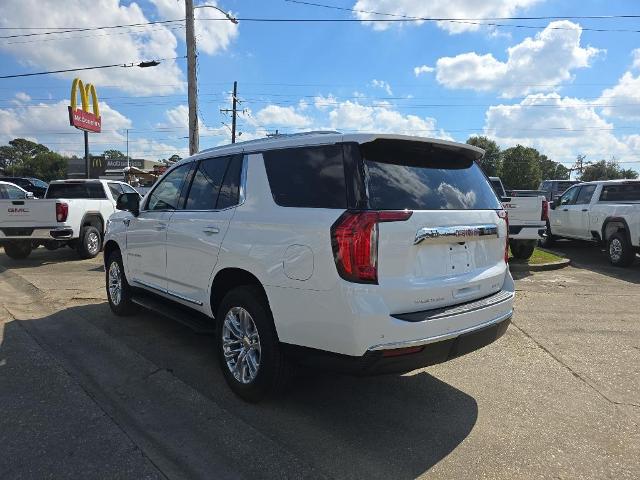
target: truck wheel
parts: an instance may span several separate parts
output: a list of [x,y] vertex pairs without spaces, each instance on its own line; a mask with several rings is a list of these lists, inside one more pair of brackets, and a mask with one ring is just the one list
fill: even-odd
[[32,246],[30,241],[16,241],[12,242],[4,243],[4,249],[7,256],[13,259],[17,260],[24,259],[28,257],[32,251]]
[[217,311],[217,350],[224,376],[228,384],[235,394],[249,402],[257,402],[284,389],[291,375],[290,365],[283,353],[275,329],[269,306],[260,289],[254,286],[241,286],[230,291],[223,299]]
[[77,250],[81,258],[86,259],[94,258],[100,251],[102,247],[102,238],[98,229],[92,226],[86,226],[81,229],[79,240],[78,238]]
[[511,252],[514,258],[519,259],[529,259],[532,255],[534,251],[535,247],[535,241],[526,241],[510,240],[510,246]]
[[109,257],[106,263],[106,287],[108,300],[110,308],[116,315],[123,316],[129,315],[135,312],[136,307],[131,300],[131,288],[127,281],[125,274],[120,251],[115,250]]
[[626,235],[624,232],[617,232],[611,235],[607,241],[609,259],[611,264],[615,266],[624,267],[630,266],[635,261],[635,252]]

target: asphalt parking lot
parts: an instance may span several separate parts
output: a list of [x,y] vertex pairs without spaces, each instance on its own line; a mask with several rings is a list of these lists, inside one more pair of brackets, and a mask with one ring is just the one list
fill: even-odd
[[516,316],[505,336],[488,347],[451,362],[401,376],[358,378],[312,373],[296,380],[285,397],[254,405],[243,404],[227,389],[212,352],[212,337],[198,335],[170,320],[145,312],[129,318],[113,317],[106,302],[102,257],[81,262],[69,248],[52,252],[39,248],[27,261],[15,262],[0,253],[0,478],[394,478],[583,478],[640,479],[640,259],[629,270],[611,268],[596,247],[574,243],[560,243],[556,249],[571,257],[573,265],[560,271],[517,274]]

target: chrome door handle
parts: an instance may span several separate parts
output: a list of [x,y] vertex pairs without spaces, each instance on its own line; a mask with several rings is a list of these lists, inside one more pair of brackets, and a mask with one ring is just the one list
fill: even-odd
[[220,231],[218,227],[212,226],[208,226],[210,227],[206,227],[203,229],[203,233],[208,234],[206,235],[218,234]]
[[583,209],[580,211],[585,212],[589,211],[587,210],[589,209]]
[[167,224],[159,224],[154,227],[154,229],[157,231],[161,231],[166,229],[167,228]]
[[564,209],[561,211],[566,211],[564,212],[568,211],[568,209]]

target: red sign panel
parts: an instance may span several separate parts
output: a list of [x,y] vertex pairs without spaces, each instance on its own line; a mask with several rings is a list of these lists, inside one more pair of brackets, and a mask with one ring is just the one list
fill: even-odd
[[98,133],[101,131],[101,117],[95,115],[94,113],[85,111],[81,109],[72,109],[72,107],[68,107],[69,111],[69,115],[70,125],[81,130]]

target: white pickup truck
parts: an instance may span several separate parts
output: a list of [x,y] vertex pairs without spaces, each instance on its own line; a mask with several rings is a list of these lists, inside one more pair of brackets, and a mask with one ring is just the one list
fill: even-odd
[[77,250],[81,258],[93,258],[101,251],[106,221],[114,213],[117,199],[123,193],[136,193],[133,187],[123,182],[107,180],[66,180],[51,182],[43,199],[18,199],[0,200],[0,244],[8,256],[14,259],[23,259],[29,256],[33,249],[43,244],[47,249],[54,250],[65,245]]
[[501,199],[503,207],[508,213],[509,229],[509,243],[512,256],[519,259],[526,259],[530,258],[539,240],[545,236],[548,214],[548,203],[544,195],[528,196],[508,196],[499,177],[490,177],[491,183],[496,193]]
[[610,262],[616,266],[630,266],[640,250],[640,180],[610,180],[581,183],[570,188],[553,204],[549,213],[550,231],[546,242],[550,244],[557,238],[568,238],[598,242],[606,247]]

